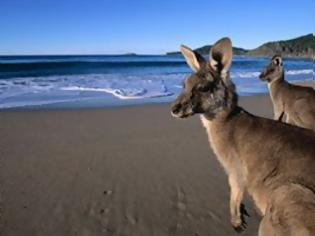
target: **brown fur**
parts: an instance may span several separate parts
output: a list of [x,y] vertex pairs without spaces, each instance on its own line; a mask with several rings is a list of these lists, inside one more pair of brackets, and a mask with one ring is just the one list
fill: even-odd
[[286,116],[286,122],[292,124],[305,128],[311,129],[315,132],[315,92],[313,88],[300,86],[291,84],[284,79],[284,71],[281,56],[275,55],[272,59],[270,64],[263,70],[260,76],[262,80],[268,81],[268,85],[272,102],[273,102],[274,112],[274,118],[281,121],[284,115]]
[[[232,226],[239,232],[246,228],[244,217],[246,213],[241,203],[245,189],[247,190],[263,217],[259,231],[259,236],[286,235],[315,235],[315,133],[298,127],[272,120],[254,116],[237,105],[237,97],[233,83],[229,79],[228,69],[232,58],[231,41],[227,38],[223,38],[215,44],[210,53],[210,62],[205,66],[199,66],[205,63],[199,56],[194,58],[195,53],[186,47],[182,51],[188,63],[196,73],[191,75],[185,82],[183,91],[177,98],[172,107],[172,113],[175,117],[182,118],[190,116],[197,113],[201,114],[202,120],[208,134],[210,144],[218,159],[227,173],[231,192],[230,205]],[[190,65],[196,62],[200,65]]]

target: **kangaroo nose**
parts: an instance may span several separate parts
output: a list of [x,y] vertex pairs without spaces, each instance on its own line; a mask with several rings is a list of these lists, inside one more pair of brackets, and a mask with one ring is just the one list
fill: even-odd
[[263,79],[265,75],[264,71],[263,73],[262,71],[259,76],[260,79]]
[[179,113],[182,106],[180,105],[182,104],[175,104],[172,108],[172,113],[174,114],[178,114]]

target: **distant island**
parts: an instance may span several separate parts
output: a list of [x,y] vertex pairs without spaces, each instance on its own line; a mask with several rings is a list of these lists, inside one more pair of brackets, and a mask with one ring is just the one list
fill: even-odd
[[[237,47],[233,47],[234,55],[253,56],[263,56],[270,57],[276,54],[280,54],[284,57],[310,58],[313,59],[315,58],[314,54],[315,52],[315,38],[314,34],[308,34],[294,39],[277,41],[272,42],[268,42],[254,49],[250,50]],[[208,45],[195,49],[195,51],[201,54],[208,54],[210,49],[211,49],[211,45]],[[181,53],[177,51],[175,52],[171,52],[165,53],[168,55],[177,55]]]
[[129,56],[137,56],[137,54],[133,52],[129,52],[122,55]]

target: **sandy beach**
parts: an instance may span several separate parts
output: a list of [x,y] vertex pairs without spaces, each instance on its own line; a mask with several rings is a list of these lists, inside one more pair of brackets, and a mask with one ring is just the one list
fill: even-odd
[[[311,129],[314,119],[312,88],[304,92],[286,85],[281,86],[281,81],[315,88],[315,49],[314,0],[294,1],[182,1],[112,0],[26,1],[0,0],[0,24],[1,28],[0,53],[0,236],[257,236],[262,218],[259,235],[270,236],[270,232],[303,235],[314,231],[313,196],[315,184],[312,133],[292,126],[253,117],[242,111],[239,107],[256,116],[286,121]],[[209,138],[220,159],[220,163],[209,143]],[[269,93],[270,88],[275,105],[275,113]],[[218,120],[208,124],[204,117]],[[187,117],[196,112],[204,112],[184,119],[174,117]],[[251,196],[256,200],[259,211],[252,200]],[[239,95],[237,108],[235,92]]]
[[[0,227],[2,235],[46,235],[124,235],[129,236],[200,235],[237,235],[229,223],[229,192],[226,175],[216,159],[208,144],[206,133],[198,116],[185,120],[179,120],[170,116],[170,104],[160,104],[102,109],[18,111],[6,111],[0,113],[0,177],[1,184]],[[240,97],[240,105],[255,114],[266,117],[272,117],[272,106],[268,95]],[[260,218],[255,211],[252,203],[247,196],[245,203],[249,213],[248,228],[242,235],[256,235]]]

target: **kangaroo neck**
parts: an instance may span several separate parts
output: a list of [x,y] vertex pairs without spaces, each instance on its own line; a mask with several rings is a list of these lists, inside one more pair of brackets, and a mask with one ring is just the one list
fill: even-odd
[[243,110],[242,108],[236,105],[232,107],[231,108],[231,109],[224,111],[214,117],[208,118],[210,117],[206,114],[202,114],[201,117],[202,122],[205,127],[209,133],[213,127],[224,127],[225,124],[231,122],[235,118],[240,115],[240,114]]
[[[201,120],[207,132],[208,140],[212,149],[216,155],[216,156],[225,169],[227,169],[227,164],[223,157],[228,150],[226,146],[229,146],[229,138],[235,131],[235,127],[234,122],[237,122],[239,116],[243,113],[243,109],[237,106],[229,112],[231,113],[222,114],[210,120],[205,114],[201,115]],[[223,142],[225,145],[222,145]]]
[[284,74],[283,73],[277,78],[276,78],[270,82],[268,83],[268,87],[270,91],[273,95],[276,93],[279,88],[285,84],[286,84],[286,82],[284,78]]

